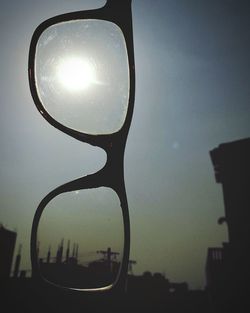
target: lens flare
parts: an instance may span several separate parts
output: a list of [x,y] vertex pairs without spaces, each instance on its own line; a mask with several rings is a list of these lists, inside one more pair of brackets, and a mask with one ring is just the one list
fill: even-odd
[[70,57],[72,58],[67,58],[62,60],[59,64],[57,70],[57,78],[61,85],[68,90],[73,92],[82,91],[88,89],[94,82],[95,84],[96,76],[94,65],[90,61],[75,57]]

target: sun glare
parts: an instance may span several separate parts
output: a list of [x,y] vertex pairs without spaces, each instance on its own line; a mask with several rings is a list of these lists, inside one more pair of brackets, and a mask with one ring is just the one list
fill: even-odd
[[88,88],[95,82],[96,78],[94,65],[90,62],[81,58],[71,57],[72,58],[63,59],[59,64],[57,70],[57,77],[59,81],[63,87],[70,91],[82,91]]

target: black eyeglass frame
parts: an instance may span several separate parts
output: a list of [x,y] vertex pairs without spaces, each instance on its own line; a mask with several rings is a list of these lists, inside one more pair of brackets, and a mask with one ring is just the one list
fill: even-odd
[[[96,173],[82,177],[62,185],[50,192],[40,203],[35,213],[32,225],[30,247],[31,251],[32,277],[45,280],[40,273],[37,252],[37,231],[40,218],[45,207],[51,200],[62,193],[79,190],[103,187],[107,187],[113,189],[117,194],[120,200],[123,218],[124,230],[124,239],[123,256],[118,277],[114,283],[106,287],[94,289],[80,289],[86,292],[114,290],[124,290],[126,281],[129,260],[130,240],[130,225],[128,205],[124,179],[124,155],[127,137],[131,122],[133,113],[135,94],[135,74],[134,53],[132,23],[131,0],[108,0],[104,7],[92,10],[80,11],[59,15],[49,19],[40,24],[36,29],[31,40],[28,65],[30,90],[35,104],[38,110],[42,115],[51,125],[72,137],[78,140],[101,148],[105,150],[107,155],[107,161],[103,168]],[[36,86],[35,69],[35,65],[36,49],[38,41],[41,35],[45,30],[53,25],[64,22],[78,20],[86,20],[93,19],[109,21],[117,25],[121,29],[124,36],[128,55],[129,73],[129,95],[127,112],[124,123],[120,129],[116,132],[111,134],[104,134],[96,135],[84,133],[70,128],[60,123],[51,116],[44,107],[38,95]],[[75,288],[68,288],[74,291]]]

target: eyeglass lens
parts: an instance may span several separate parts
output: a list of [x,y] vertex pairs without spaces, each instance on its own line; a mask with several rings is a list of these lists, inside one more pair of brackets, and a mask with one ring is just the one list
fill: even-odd
[[105,287],[113,284],[117,277],[120,267],[123,254],[124,234],[124,229],[122,213],[119,197],[112,189],[104,187],[82,190],[60,194],[49,202],[45,208],[39,221],[37,237],[37,251],[39,263],[39,267],[42,275],[46,280],[58,285],[70,288],[88,289]]
[[122,127],[127,113],[129,93],[129,70],[127,49],[123,33],[117,25],[109,21],[90,19],[88,20],[77,20],[59,23],[51,26],[42,33],[37,44],[35,58],[35,74],[38,96],[43,106],[54,119],[68,127],[89,134],[104,134],[116,132]]

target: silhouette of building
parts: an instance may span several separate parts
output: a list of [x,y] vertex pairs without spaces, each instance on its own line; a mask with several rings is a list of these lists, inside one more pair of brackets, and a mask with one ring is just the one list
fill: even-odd
[[96,258],[87,261],[83,259],[79,258],[79,245],[76,243],[73,244],[72,253],[70,253],[70,241],[68,240],[66,252],[64,256],[64,240],[62,239],[57,248],[56,254],[54,257],[51,253],[51,246],[49,246],[47,254],[43,257],[39,256],[39,265],[42,276],[47,280],[61,286],[73,288],[83,288],[83,289],[103,287],[110,285],[116,280],[120,267],[119,252],[112,251],[110,247],[105,250],[100,250],[96,251],[96,254],[102,254],[101,258]]
[[1,225],[0,226],[0,279],[6,278],[10,277],[11,268],[12,264],[14,251],[16,240],[16,236],[17,236],[16,232],[15,232],[8,230]]
[[231,245],[238,249],[241,248],[249,248],[250,238],[250,169],[250,138],[228,143],[222,144],[217,148],[211,151],[210,153],[215,172],[216,181],[222,184],[224,198],[225,212],[225,221],[227,222],[228,228],[229,241]]
[[214,167],[216,181],[222,184],[225,212],[225,216],[219,218],[218,223],[226,222],[228,230],[228,234],[229,242],[224,244],[222,248],[209,248],[207,257],[206,270],[207,287],[212,296],[217,307],[220,307],[218,312],[225,312],[229,310],[239,310],[240,306],[245,306],[249,296],[250,272],[250,201],[250,138],[227,143],[225,143],[210,152],[211,159]]
[[213,286],[214,285],[218,285],[218,281],[216,280],[220,279],[223,268],[224,259],[223,252],[223,248],[217,247],[215,248],[208,248],[206,266],[206,284],[209,288]]
[[[19,247],[15,262],[14,269],[13,277],[16,278],[18,278],[20,273],[19,272],[21,260],[21,253],[22,245],[19,245]],[[23,276],[24,276],[23,272],[22,275]]]

